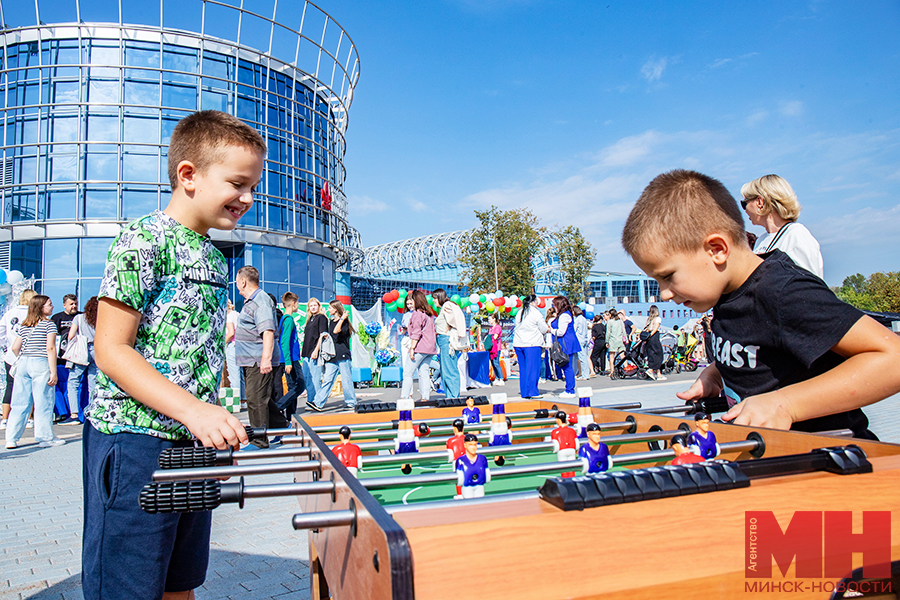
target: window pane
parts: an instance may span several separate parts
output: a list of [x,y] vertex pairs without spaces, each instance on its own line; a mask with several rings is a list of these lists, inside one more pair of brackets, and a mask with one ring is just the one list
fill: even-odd
[[[125,116],[123,122],[123,141],[155,144],[159,142],[159,123],[156,117],[149,118],[139,117]],[[142,151],[147,152],[147,150]]]
[[102,278],[104,272],[106,259],[108,252],[114,238],[83,238],[81,241],[81,276],[91,278],[98,277]]
[[44,241],[45,255],[44,268],[43,279],[64,279],[78,272],[78,239],[49,239]]
[[158,107],[159,101],[159,85],[155,83],[147,83],[141,82],[125,81],[124,86],[124,103],[127,104]]
[[101,279],[82,279],[80,285],[78,293],[79,297],[79,303],[82,308],[90,298],[99,294]]
[[93,151],[89,151],[86,157],[86,179],[90,180],[107,181],[117,181],[118,177],[117,172],[118,162],[116,154],[97,153]]
[[73,155],[62,155],[55,153],[51,159],[51,180],[54,182],[61,182],[74,181],[78,179],[77,174],[77,156]]
[[48,202],[47,218],[53,220],[63,219],[72,220],[77,219],[77,204],[75,191],[71,190],[53,191],[47,194]]
[[[77,293],[77,289],[78,279],[66,279],[60,280],[44,279],[41,293],[49,297],[54,304],[54,313],[62,311],[63,297],[67,294]],[[79,297],[79,308],[83,305],[84,301]]]
[[97,103],[114,104],[119,102],[119,96],[120,86],[118,81],[101,80],[91,79],[89,83],[88,100],[92,103]]
[[167,108],[182,108],[190,110],[196,110],[197,100],[196,87],[192,86],[168,84],[163,84],[162,105]]
[[306,286],[309,282],[309,274],[308,257],[307,253],[301,251],[289,250],[290,272],[290,284]]
[[41,276],[42,250],[43,244],[41,240],[10,242],[10,266],[11,270],[18,270],[23,273],[26,279],[33,276],[39,279]]
[[157,156],[153,155],[126,153],[123,156],[123,181],[128,182],[156,182],[158,177]]
[[117,198],[117,192],[114,190],[108,190],[88,189],[86,193],[84,214],[87,219],[115,219],[117,216],[116,204]]
[[309,274],[310,286],[313,287],[322,288],[324,284],[323,269],[323,259],[320,255],[310,254],[309,257]]
[[123,218],[127,220],[135,219],[151,213],[158,208],[157,195],[157,191],[133,190],[125,190],[123,193]]
[[107,115],[90,115],[88,119],[87,138],[89,141],[118,142],[118,128],[119,122],[117,116]]
[[284,283],[288,282],[288,249],[269,246],[263,246],[263,279],[270,282]]

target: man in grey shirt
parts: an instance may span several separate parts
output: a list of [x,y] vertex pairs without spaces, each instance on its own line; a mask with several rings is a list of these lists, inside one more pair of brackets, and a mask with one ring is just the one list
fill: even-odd
[[[274,307],[269,296],[259,288],[259,274],[256,268],[246,265],[238,271],[235,282],[239,293],[245,300],[235,328],[235,357],[237,365],[242,369],[245,381],[245,390],[250,422],[252,427],[277,428],[290,426],[288,422],[272,400],[273,376],[273,355],[275,351],[275,335]],[[262,449],[269,446],[268,440],[256,440],[251,442]]]

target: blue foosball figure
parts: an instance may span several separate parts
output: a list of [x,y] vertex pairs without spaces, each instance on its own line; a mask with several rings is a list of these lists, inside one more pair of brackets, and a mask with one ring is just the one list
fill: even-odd
[[461,497],[465,499],[483,497],[485,484],[491,482],[491,475],[486,458],[477,454],[477,437],[473,434],[466,434],[464,442],[466,453],[456,460],[457,483],[461,493]]
[[607,471],[612,464],[612,460],[609,454],[608,446],[600,441],[600,436],[601,430],[599,425],[595,423],[591,423],[586,427],[588,442],[583,444],[578,451],[578,455],[581,459],[583,464],[583,474],[594,473],[601,473]]

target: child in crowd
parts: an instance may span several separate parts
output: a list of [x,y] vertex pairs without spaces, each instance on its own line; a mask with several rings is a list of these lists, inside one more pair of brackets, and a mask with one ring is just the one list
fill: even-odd
[[796,265],[781,250],[758,256],[748,246],[740,208],[725,187],[717,180],[693,171],[677,170],[659,175],[646,187],[626,221],[622,237],[623,246],[639,267],[659,283],[661,300],[672,300],[700,313],[713,309],[710,364],[687,391],[677,394],[681,399],[690,400],[726,394],[732,408],[722,418],[736,424],[808,431],[851,429],[857,437],[875,439],[860,408],[900,392],[900,338],[869,317],[838,299],[822,280]]
[[84,512],[82,588],[85,598],[192,599],[193,589],[203,584],[208,566],[211,512],[160,514],[145,514],[137,503],[142,486],[151,481],[161,450],[198,441],[205,446],[226,449],[248,441],[242,423],[216,402],[223,367],[228,275],[227,262],[208,236],[209,229],[233,230],[241,216],[250,209],[262,171],[266,147],[258,132],[234,117],[217,111],[200,111],[181,120],[173,132],[168,152],[168,171],[172,192],[167,208],[138,219],[123,229],[111,246],[101,287],[95,342],[96,363],[100,369],[96,391],[86,412],[83,455]]

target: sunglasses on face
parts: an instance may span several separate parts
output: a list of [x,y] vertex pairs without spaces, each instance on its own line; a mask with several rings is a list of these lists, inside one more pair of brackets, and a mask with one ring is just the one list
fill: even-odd
[[740,202],[742,209],[746,211],[747,207],[750,202],[755,201],[755,198],[751,199],[743,198]]

